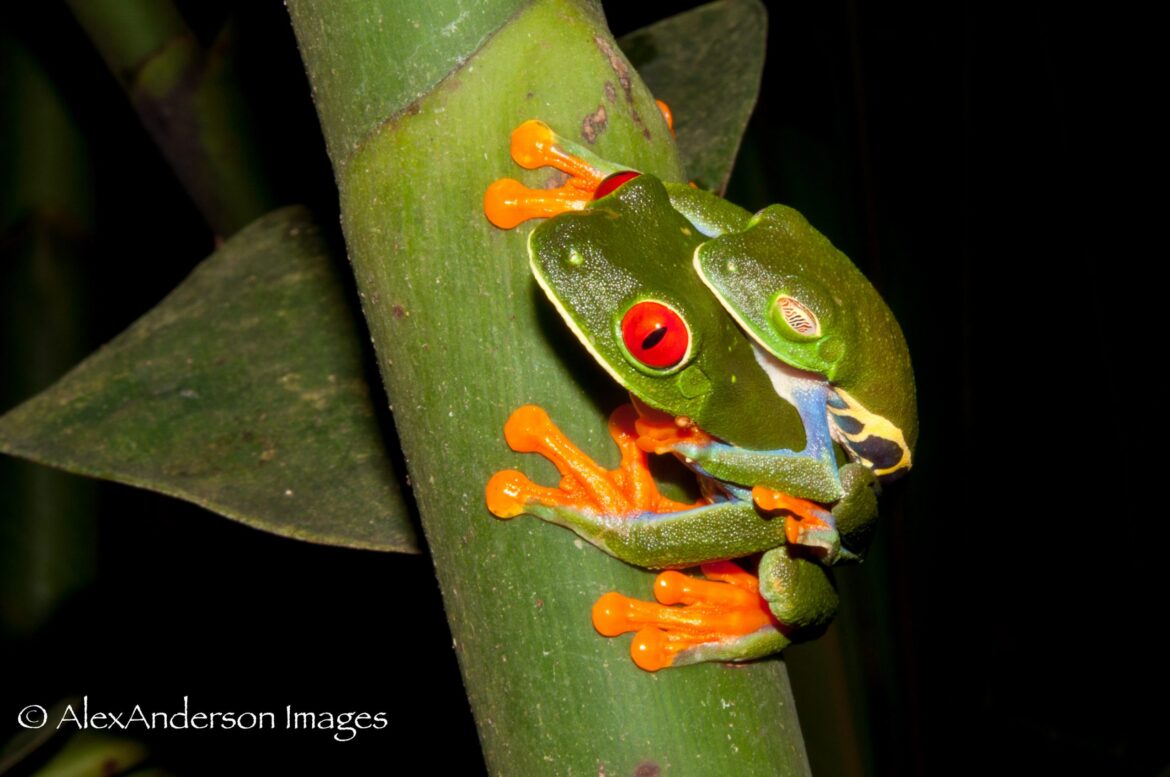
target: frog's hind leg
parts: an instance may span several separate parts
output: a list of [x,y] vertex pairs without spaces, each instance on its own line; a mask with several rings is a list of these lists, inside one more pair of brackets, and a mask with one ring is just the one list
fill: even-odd
[[594,628],[607,637],[635,631],[630,654],[637,665],[648,671],[706,661],[744,661],[758,658],[783,650],[799,632],[828,624],[836,612],[837,594],[825,568],[790,552],[784,547],[766,553],[761,560],[758,578],[731,562],[708,563],[700,567],[706,579],[693,578],[671,570],[657,576],[654,586],[657,603],[635,600],[614,592],[605,594],[593,605]]
[[[758,580],[730,561],[705,564],[701,568],[707,579],[693,578],[676,571],[660,573],[654,583],[655,602],[632,599],[615,592],[606,593],[595,604],[592,611],[593,624],[600,634],[611,637],[630,632],[637,632],[631,644],[631,657],[640,668],[651,671],[701,660],[747,660],[779,651],[790,642],[759,593]],[[712,657],[695,658],[701,653]]]

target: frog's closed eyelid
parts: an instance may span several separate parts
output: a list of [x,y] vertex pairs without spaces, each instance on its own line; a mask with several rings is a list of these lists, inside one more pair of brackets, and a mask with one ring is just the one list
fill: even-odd
[[815,313],[806,305],[794,297],[782,293],[773,303],[775,312],[774,317],[777,321],[781,322],[798,335],[811,338],[820,336],[821,328],[819,320]]

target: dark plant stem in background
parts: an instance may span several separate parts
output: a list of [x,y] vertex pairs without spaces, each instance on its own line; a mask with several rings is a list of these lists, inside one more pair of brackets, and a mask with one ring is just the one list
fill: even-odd
[[[82,272],[92,232],[93,204],[90,196],[89,157],[85,142],[49,79],[36,62],[12,40],[0,41],[0,70],[8,82],[0,109],[0,168],[10,174],[0,192],[0,271],[6,279],[0,295],[0,408],[44,388],[83,355],[86,343]],[[0,457],[0,492],[4,506],[0,520],[0,635],[29,636],[46,624],[64,599],[91,582],[95,561],[92,484],[49,469]]]
[[129,96],[136,111],[215,233],[226,238],[276,205],[266,183],[260,145],[256,142],[245,104],[232,71],[230,23],[208,50],[198,41],[170,0],[69,0],[71,10]]

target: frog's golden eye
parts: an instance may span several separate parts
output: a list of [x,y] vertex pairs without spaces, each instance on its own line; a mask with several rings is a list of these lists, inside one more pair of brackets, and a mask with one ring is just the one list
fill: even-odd
[[814,338],[819,336],[821,332],[818,318],[812,310],[795,298],[786,295],[782,295],[775,300],[774,317],[783,321],[793,332],[804,337]]
[[631,356],[644,365],[655,369],[667,369],[678,365],[689,352],[690,333],[681,315],[672,308],[659,302],[645,300],[632,305],[621,321],[621,333],[624,345]]

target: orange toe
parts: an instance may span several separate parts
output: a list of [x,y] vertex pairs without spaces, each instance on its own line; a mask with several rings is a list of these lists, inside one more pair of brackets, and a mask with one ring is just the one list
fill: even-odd
[[512,470],[503,470],[495,473],[489,481],[485,489],[486,500],[490,512],[498,518],[506,519],[514,517],[522,513],[527,500],[525,496],[527,492],[528,478],[518,471]]
[[647,627],[637,633],[631,643],[631,656],[636,665],[643,670],[653,672],[669,667],[673,662],[675,655],[682,647],[672,642],[666,632],[656,627]]

